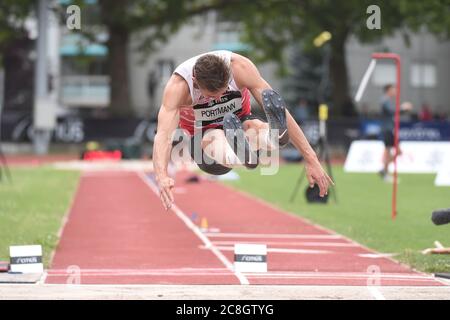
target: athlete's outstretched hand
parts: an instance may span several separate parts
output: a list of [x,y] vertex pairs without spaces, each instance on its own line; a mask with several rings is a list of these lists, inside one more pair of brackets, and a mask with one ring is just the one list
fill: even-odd
[[165,177],[161,179],[158,179],[158,184],[160,192],[160,197],[163,204],[166,210],[170,209],[174,201],[174,196],[173,198],[172,190],[174,186],[174,180],[169,177]]
[[322,167],[319,161],[316,159],[312,161],[307,161],[305,165],[306,173],[310,186],[313,187],[316,183],[319,187],[320,191],[320,196],[322,197],[326,195],[331,185],[335,184]]

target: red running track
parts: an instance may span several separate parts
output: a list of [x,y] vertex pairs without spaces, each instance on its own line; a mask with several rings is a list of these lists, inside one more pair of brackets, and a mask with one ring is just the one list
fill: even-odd
[[[176,206],[174,211],[164,212],[152,180],[143,174],[119,172],[83,174],[79,187],[59,244],[46,279],[46,283],[121,284],[265,284],[332,285],[437,286],[444,285],[429,275],[418,273],[385,257],[379,255],[345,238],[271,206],[259,200],[243,194],[217,183],[203,180],[197,184],[184,183],[187,173],[179,174],[175,190]],[[268,245],[268,272],[262,274],[234,273],[232,265],[234,243],[263,243]],[[198,224],[201,217],[208,220],[210,230],[202,233],[189,218],[196,212]]]

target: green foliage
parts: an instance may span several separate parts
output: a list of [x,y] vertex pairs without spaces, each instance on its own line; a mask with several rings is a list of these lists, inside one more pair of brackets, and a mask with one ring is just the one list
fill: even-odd
[[445,40],[450,39],[450,0],[431,0],[423,1],[399,0],[399,8],[405,18],[405,22],[414,32],[424,26],[431,32],[441,37]]
[[[254,54],[258,59],[279,61],[284,62],[283,49],[289,44],[301,42],[311,50],[313,39],[323,31],[330,31],[333,36],[331,43],[335,46],[342,45],[350,35],[355,35],[361,42],[372,42],[392,33],[397,30],[405,30],[409,28],[416,30],[424,25],[430,32],[448,37],[450,33],[450,0],[433,0],[429,1],[415,0],[401,0],[395,1],[377,0],[267,0],[262,2],[256,1],[242,6],[239,11],[234,11],[234,18],[243,23],[245,34],[243,39],[254,47],[258,51]],[[369,15],[366,11],[370,5],[378,5],[381,10],[382,29],[378,30],[369,30],[365,24]]]
[[164,42],[185,23],[192,17],[205,13],[211,10],[218,10],[239,4],[242,1],[236,0],[148,0],[115,0],[114,2],[106,0],[99,0],[99,4],[101,9],[101,23],[111,29],[130,34],[135,33],[138,44],[135,49],[148,55],[159,44]]
[[11,41],[15,38],[25,33],[24,25],[26,17],[29,17],[33,9],[35,2],[34,0],[2,0],[0,3],[0,65],[1,67],[2,52],[7,45]]

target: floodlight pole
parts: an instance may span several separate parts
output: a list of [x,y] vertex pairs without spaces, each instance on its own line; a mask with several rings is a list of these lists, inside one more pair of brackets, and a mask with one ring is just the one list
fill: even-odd
[[394,158],[394,178],[392,198],[392,219],[395,219],[397,215],[397,196],[398,182],[397,163],[397,159],[399,152],[399,139],[400,117],[400,106],[401,84],[401,59],[398,54],[390,53],[375,53],[371,55],[373,59],[379,60],[384,59],[394,60],[396,64],[396,83],[397,81],[396,90],[396,107],[394,121],[395,122],[394,129],[394,145],[395,149]]
[[47,120],[51,117],[50,110],[47,73],[48,75],[48,59],[47,54],[48,36],[49,0],[40,0],[36,3],[37,7],[38,31],[38,37],[36,41],[36,49],[35,76],[34,81],[35,87],[34,96],[33,119],[33,129],[34,127],[33,142],[34,152],[37,154],[47,154],[51,137],[51,130],[53,129],[54,125],[53,121]]

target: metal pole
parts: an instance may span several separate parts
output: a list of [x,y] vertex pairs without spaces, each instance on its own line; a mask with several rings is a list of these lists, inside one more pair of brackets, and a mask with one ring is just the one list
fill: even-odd
[[397,200],[398,180],[397,163],[397,159],[399,152],[399,139],[400,117],[400,106],[401,84],[401,59],[398,54],[390,53],[374,53],[372,56],[373,59],[387,59],[394,60],[396,64],[396,79],[397,83],[396,90],[396,109],[394,119],[395,123],[394,132],[394,143],[395,147],[394,162],[394,178],[392,200],[392,219],[395,219],[397,215]]
[[48,68],[47,63],[47,40],[48,4],[47,0],[39,0],[37,7],[38,27],[37,50],[37,55],[35,65],[35,77],[34,110],[33,121],[34,133],[33,142],[34,152],[38,154],[44,154],[48,153],[50,138],[51,128],[45,125],[41,118],[45,118],[46,101],[48,98],[48,93],[47,72]]
[[396,110],[395,115],[395,120],[394,141],[395,145],[394,164],[394,183],[393,187],[392,210],[392,218],[395,219],[397,214],[397,199],[398,179],[398,175],[397,158],[399,154],[400,150],[399,145],[399,139],[400,117],[400,107],[401,101],[400,103],[401,89],[401,64],[400,57],[396,58],[397,72]]

